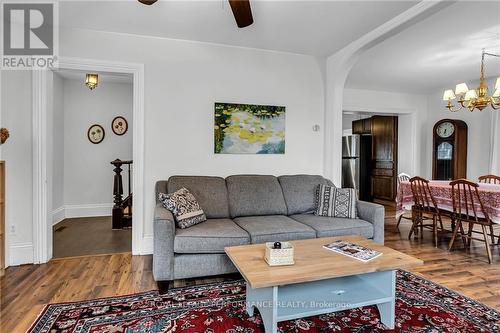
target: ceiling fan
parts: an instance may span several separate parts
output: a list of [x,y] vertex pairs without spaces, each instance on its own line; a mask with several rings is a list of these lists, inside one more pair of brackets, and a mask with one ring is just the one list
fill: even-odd
[[[253,18],[250,5],[250,0],[228,0],[229,2],[234,16],[238,27],[241,28],[247,27],[253,23]],[[154,4],[157,0],[137,0],[141,3],[146,5],[150,5]]]

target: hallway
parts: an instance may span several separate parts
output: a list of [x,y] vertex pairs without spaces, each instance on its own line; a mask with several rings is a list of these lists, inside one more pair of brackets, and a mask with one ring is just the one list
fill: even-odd
[[111,217],[88,217],[84,218],[73,218],[64,220],[53,227],[54,234],[53,243],[53,259],[67,257],[84,256],[89,255],[131,252],[131,248],[132,228],[126,229],[112,230]]

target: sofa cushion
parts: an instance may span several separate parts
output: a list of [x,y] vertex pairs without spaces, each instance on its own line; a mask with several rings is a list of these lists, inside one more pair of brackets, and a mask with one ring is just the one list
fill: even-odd
[[315,197],[317,188],[319,184],[329,185],[333,185],[330,181],[319,175],[286,175],[278,177],[279,182],[282,188],[284,197],[286,202],[288,215],[313,212],[316,208]]
[[177,191],[168,194],[162,193],[159,194],[159,200],[165,208],[171,211],[175,217],[178,227],[182,229],[187,228],[202,222],[206,221],[206,217],[198,202],[191,192],[189,192],[186,188],[182,188]]
[[231,246],[249,244],[250,240],[249,234],[229,219],[209,219],[201,224],[198,224],[186,229],[176,229],[176,233],[174,241],[174,253],[225,253],[224,247]]
[[171,176],[168,181],[168,193],[174,192],[185,186],[195,197],[207,218],[229,218],[228,198],[226,184],[224,179],[219,177],[199,176]]
[[315,215],[321,216],[345,218],[357,218],[356,204],[357,200],[356,191],[354,188],[337,188],[333,186],[319,184],[317,189],[316,200],[317,205]]
[[311,214],[301,214],[289,216],[293,219],[310,227],[316,231],[317,237],[326,237],[352,235],[359,235],[368,238],[373,238],[373,225],[369,222],[359,219],[339,218],[318,216]]
[[281,241],[316,238],[316,233],[313,229],[286,216],[278,215],[270,215],[268,216],[252,216],[235,218],[234,221],[250,235],[251,243],[259,243]]
[[276,177],[268,175],[237,175],[227,177],[226,181],[229,197],[229,204],[231,217],[267,215],[287,215],[287,210],[281,187]]

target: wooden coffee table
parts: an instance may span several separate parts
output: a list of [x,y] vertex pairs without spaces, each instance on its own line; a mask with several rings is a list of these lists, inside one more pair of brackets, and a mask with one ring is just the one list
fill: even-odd
[[[295,264],[291,266],[270,267],[264,260],[265,244],[244,245],[224,248],[227,254],[247,282],[246,297],[246,309],[249,315],[253,316],[254,308],[258,309],[263,320],[266,333],[277,333],[277,322],[372,305],[378,305],[381,322],[393,330],[395,323],[395,295],[396,271],[422,265],[423,261],[358,236],[342,236],[293,241]],[[347,240],[384,253],[382,255],[366,263],[323,248],[324,245],[338,239]]]

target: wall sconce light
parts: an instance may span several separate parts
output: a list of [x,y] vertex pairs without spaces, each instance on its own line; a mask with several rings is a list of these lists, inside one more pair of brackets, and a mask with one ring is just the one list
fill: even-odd
[[91,90],[95,89],[97,87],[98,83],[98,74],[94,74],[92,73],[90,74],[86,74],[85,85]]

